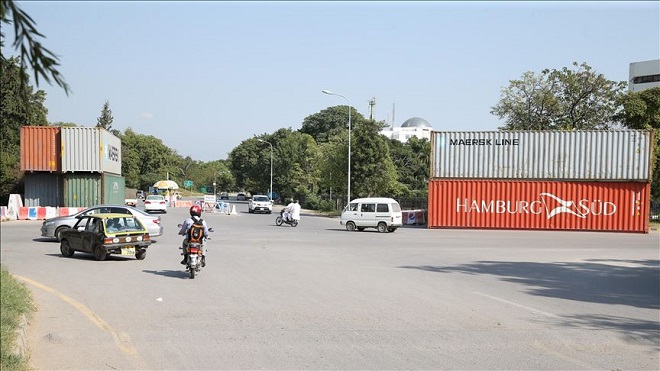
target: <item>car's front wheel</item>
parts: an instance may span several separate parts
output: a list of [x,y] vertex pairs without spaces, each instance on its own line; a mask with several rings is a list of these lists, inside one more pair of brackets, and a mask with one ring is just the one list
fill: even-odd
[[70,257],[74,255],[74,250],[72,249],[71,248],[69,243],[68,240],[63,240],[62,242],[61,240],[60,250],[63,256],[68,257]]
[[107,255],[107,250],[100,245],[96,245],[93,249],[93,254],[94,256],[97,261],[102,261],[106,259]]

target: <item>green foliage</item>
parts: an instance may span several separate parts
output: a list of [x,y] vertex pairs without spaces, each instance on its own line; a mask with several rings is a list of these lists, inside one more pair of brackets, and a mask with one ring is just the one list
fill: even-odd
[[379,134],[380,125],[374,121],[368,120],[359,120],[354,127],[351,140],[351,198],[381,196],[388,196],[398,191],[398,186],[396,169],[390,157],[387,138]]
[[29,370],[28,360],[13,353],[13,348],[16,341],[16,331],[19,326],[21,316],[25,315],[28,316],[36,309],[29,291],[26,287],[17,281],[4,267],[0,267],[0,301],[0,369],[5,370]]
[[22,79],[29,79],[21,68],[18,59],[13,57],[8,60],[0,59],[0,189],[0,203],[6,204],[10,193],[22,193],[22,174],[20,170],[20,128],[27,125],[42,126],[47,125],[47,110],[44,105],[46,94],[41,90],[34,92],[31,86],[22,86]]
[[333,200],[322,199],[321,197],[315,194],[311,194],[306,197],[302,207],[312,210],[331,211],[336,209],[335,201]]
[[126,179],[126,185],[128,188],[147,189],[157,181],[166,179],[168,173],[172,174],[176,174],[177,168],[180,158],[175,151],[163,144],[162,140],[149,135],[137,134],[131,128],[127,128],[121,137],[122,143],[122,172]]
[[[24,61],[27,61],[29,65],[33,70],[36,86],[39,86],[39,78],[42,77],[47,83],[51,84],[51,79],[64,90],[68,96],[70,89],[57,69],[59,65],[59,58],[53,53],[42,45],[37,39],[45,37],[37,31],[36,26],[32,18],[26,13],[18,7],[17,2],[10,0],[4,0],[0,2],[0,25],[3,25],[0,29],[0,58],[3,63],[7,61],[5,56],[1,54],[4,44],[4,25],[13,24],[15,39],[12,45],[15,50],[20,50],[21,70],[25,71]],[[27,74],[21,78],[20,85],[21,88],[27,88],[28,84]]]
[[399,196],[410,196],[417,191],[428,191],[428,181],[430,165],[430,141],[427,139],[420,139],[416,137],[411,137],[405,144],[397,140],[389,140],[390,152],[390,157],[395,165],[402,192]]
[[102,108],[102,110],[101,114],[97,119],[97,123],[96,127],[100,127],[105,129],[109,131],[111,130],[114,118],[113,119],[112,112],[109,106],[109,101],[106,100]]
[[654,129],[654,152],[651,193],[654,199],[660,199],[660,87],[653,87],[655,88],[643,90],[639,92],[630,92],[621,98],[621,104],[623,109],[617,117],[620,123],[625,127],[632,129]]
[[491,108],[491,113],[501,119],[505,119],[505,124],[500,130],[570,130],[607,129],[613,126],[619,109],[618,101],[627,83],[607,80],[602,74],[597,74],[586,62],[579,65],[575,62],[572,69],[565,67],[560,70],[543,70],[540,75],[529,72],[524,73],[521,80],[511,80],[509,86],[502,91],[502,96],[498,104]]
[[[348,130],[348,106],[333,106],[325,109],[317,113],[306,117],[303,121],[300,132],[311,135],[318,144],[329,142],[332,137],[340,133]],[[354,123],[365,119],[364,117],[351,106],[351,119]]]

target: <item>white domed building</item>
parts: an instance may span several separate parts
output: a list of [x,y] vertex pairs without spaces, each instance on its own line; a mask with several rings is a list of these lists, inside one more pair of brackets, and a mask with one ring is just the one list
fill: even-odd
[[380,133],[391,139],[395,139],[404,143],[408,141],[408,139],[414,136],[418,138],[425,138],[430,141],[431,132],[434,131],[429,122],[422,118],[418,117],[414,117],[407,120],[399,127],[392,127],[384,129]]

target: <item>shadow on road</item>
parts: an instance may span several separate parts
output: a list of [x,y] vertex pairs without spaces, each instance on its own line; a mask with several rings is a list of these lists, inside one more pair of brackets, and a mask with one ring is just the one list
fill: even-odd
[[[528,294],[576,301],[627,306],[655,310],[660,309],[660,260],[602,260],[594,259],[586,262],[558,262],[550,263],[485,261],[451,267],[435,266],[402,266],[398,268],[415,269],[439,273],[461,273],[473,275],[490,275],[499,276],[501,280],[526,286]],[[620,317],[597,315],[563,316],[558,325],[573,327],[614,330],[619,332],[632,342],[651,344],[660,348],[660,322]]]
[[161,276],[176,278],[184,279],[188,279],[189,275],[188,273],[182,270],[165,270],[159,271],[147,270],[143,270],[143,272]]
[[418,269],[432,272],[445,273],[486,274],[500,276],[503,281],[526,285],[528,294],[572,300],[597,303],[625,305],[650,309],[660,309],[660,260],[629,261],[625,260],[591,260],[587,262],[559,262],[551,263],[486,261],[452,267],[432,266],[403,266],[399,268]]

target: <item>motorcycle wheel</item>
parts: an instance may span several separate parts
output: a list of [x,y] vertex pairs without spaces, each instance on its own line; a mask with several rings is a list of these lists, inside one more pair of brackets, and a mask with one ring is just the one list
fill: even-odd
[[293,220],[291,223],[292,226],[295,227],[298,225],[298,221],[297,220]]
[[281,226],[283,222],[283,219],[282,218],[278,216],[276,219],[276,224],[277,226]]
[[195,269],[193,268],[189,268],[190,275],[190,279],[194,279],[195,277]]

